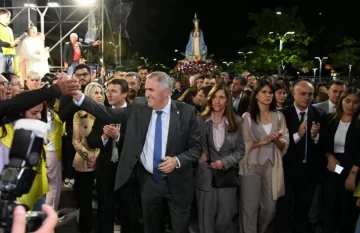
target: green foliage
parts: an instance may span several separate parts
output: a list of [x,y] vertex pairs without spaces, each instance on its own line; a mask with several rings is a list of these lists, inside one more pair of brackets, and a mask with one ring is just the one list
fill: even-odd
[[[304,66],[310,64],[304,59],[307,55],[306,47],[312,42],[313,38],[308,35],[304,24],[301,18],[297,16],[298,7],[294,7],[290,9],[284,9],[281,15],[278,15],[270,9],[265,9],[260,13],[250,13],[249,19],[255,23],[252,29],[249,31],[248,36],[255,39],[259,45],[253,48],[254,53],[247,56],[246,63],[242,61],[236,63],[235,66],[238,71],[245,70],[262,74],[266,73],[268,74],[277,73],[278,66],[282,64],[286,67],[291,67],[302,71]],[[283,49],[279,52],[280,42],[282,40]],[[293,34],[288,32],[296,32]]]
[[337,45],[336,46],[336,50],[334,53],[330,54],[330,59],[331,57],[333,67],[345,70],[347,70],[349,65],[353,65],[353,69],[360,61],[360,46],[355,39],[351,38],[345,38]]

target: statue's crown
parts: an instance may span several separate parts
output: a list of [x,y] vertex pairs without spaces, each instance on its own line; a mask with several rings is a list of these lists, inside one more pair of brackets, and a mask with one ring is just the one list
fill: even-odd
[[197,17],[197,16],[196,12],[193,20],[193,22],[199,22],[200,21]]

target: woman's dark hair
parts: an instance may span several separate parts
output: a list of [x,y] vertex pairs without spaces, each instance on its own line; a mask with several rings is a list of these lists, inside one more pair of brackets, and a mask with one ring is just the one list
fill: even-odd
[[[272,92],[274,93],[274,88],[272,84],[269,80],[265,79],[259,79],[251,95],[249,104],[248,111],[252,120],[256,123],[257,123],[257,119],[260,113],[260,110],[258,104],[257,95],[265,86],[269,86]],[[276,100],[275,102],[273,98],[271,104],[270,102],[269,110],[271,111],[275,111],[276,109]]]
[[[343,113],[343,107],[342,103],[343,99],[345,99],[348,95],[352,94],[356,94],[360,100],[360,91],[358,88],[352,87],[348,87],[350,88],[345,89],[342,93],[340,97],[336,106],[336,111],[334,117],[329,121],[338,120],[342,117]],[[355,114],[356,116],[359,112],[359,108]]]
[[225,109],[224,114],[229,123],[228,133],[229,132],[233,132],[237,131],[239,126],[240,122],[236,120],[236,115],[235,115],[232,103],[232,98],[230,90],[226,84],[221,83],[219,84],[218,84],[213,87],[208,95],[207,100],[207,105],[205,109],[200,115],[200,117],[206,118],[211,116],[213,110],[212,105],[212,100],[214,96],[219,90],[223,90],[225,93],[227,99],[226,101],[226,105]]
[[[0,119],[0,126],[2,131],[2,135],[0,135],[0,139],[6,137],[7,133],[7,131],[5,127],[5,124],[11,123],[20,119],[23,119],[25,116],[26,111],[36,106],[33,106],[33,107],[19,111],[15,112],[13,112],[4,117],[5,118]],[[41,113],[41,118],[40,120],[44,122],[47,122],[47,109],[46,104],[47,103],[43,102],[43,109]]]
[[285,84],[284,84],[280,82],[276,82],[274,85],[274,93],[279,90],[284,89],[285,91],[289,91],[288,90]]

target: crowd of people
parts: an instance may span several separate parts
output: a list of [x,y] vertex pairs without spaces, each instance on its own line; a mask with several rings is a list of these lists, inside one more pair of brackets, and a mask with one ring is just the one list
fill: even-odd
[[[145,65],[135,69],[119,66],[111,76],[107,76],[104,67],[94,72],[82,57],[84,47],[99,46],[98,41],[88,46],[77,42],[78,37],[74,32],[65,46],[64,65],[68,73],[50,73],[47,66],[48,51],[35,27],[30,28],[25,39],[14,39],[8,26],[11,15],[9,11],[0,8],[0,170],[8,164],[15,122],[22,118],[42,120],[48,124],[48,137],[39,164],[33,168],[37,173],[30,191],[17,199],[33,210],[43,210],[50,215],[47,226],[51,228],[56,217],[48,208],[58,211],[62,187],[73,188],[78,211],[77,226],[80,233],[93,233],[93,190],[96,189],[97,215],[97,233],[114,233],[114,224],[120,224],[122,233],[135,232],[157,233],[162,232],[189,233],[189,220],[195,212],[199,233],[220,233],[233,232],[233,221],[238,222],[240,233],[313,233],[319,228],[326,233],[360,233],[360,221],[356,224],[359,215],[360,191],[358,184],[360,161],[359,150],[360,128],[360,92],[357,87],[337,80],[326,83],[313,83],[307,80],[267,76],[259,77],[248,72],[232,77],[226,72],[191,76],[187,84],[163,72],[151,72]],[[17,208],[14,214],[23,218],[23,209]],[[14,48],[20,44],[18,63]]]

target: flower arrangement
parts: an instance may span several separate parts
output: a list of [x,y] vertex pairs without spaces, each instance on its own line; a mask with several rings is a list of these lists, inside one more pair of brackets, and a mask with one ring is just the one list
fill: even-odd
[[191,76],[198,74],[204,75],[215,72],[219,72],[221,71],[221,67],[220,66],[216,64],[214,60],[203,60],[193,61],[185,60],[181,60],[181,62],[180,60],[175,68],[174,68],[172,73],[178,76],[182,80],[186,80]]

